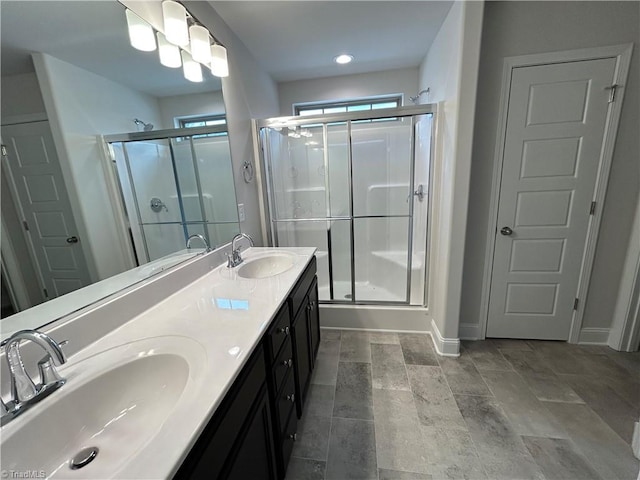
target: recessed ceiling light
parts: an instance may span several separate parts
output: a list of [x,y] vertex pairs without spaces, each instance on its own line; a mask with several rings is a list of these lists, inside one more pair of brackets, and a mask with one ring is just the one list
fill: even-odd
[[347,64],[353,61],[354,57],[352,55],[348,54],[343,54],[339,55],[334,58],[334,62],[340,64]]

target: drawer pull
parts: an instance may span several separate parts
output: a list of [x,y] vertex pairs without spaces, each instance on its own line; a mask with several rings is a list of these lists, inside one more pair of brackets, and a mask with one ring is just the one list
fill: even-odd
[[287,400],[293,403],[294,401],[295,403],[295,395],[293,392],[292,394],[286,395],[286,400]]
[[290,328],[291,327],[287,326],[283,328],[278,328],[276,331],[276,333],[281,334],[279,333],[284,333],[286,337],[290,332]]
[[283,365],[289,368],[292,366],[292,359],[290,358],[291,359],[285,360],[283,361]]
[[289,435],[289,439],[293,440],[295,442],[297,439],[297,433],[294,433]]

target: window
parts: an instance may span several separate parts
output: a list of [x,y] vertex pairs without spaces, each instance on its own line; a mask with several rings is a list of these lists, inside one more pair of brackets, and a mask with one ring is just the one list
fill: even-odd
[[226,115],[211,115],[209,116],[196,117],[178,118],[179,122],[180,128],[192,128],[208,126],[226,125]]
[[[177,119],[181,128],[194,128],[210,126],[226,126],[226,115],[222,114],[223,115],[212,115],[196,117],[186,117]],[[214,133],[197,135],[193,135],[194,138],[226,136],[228,135],[227,131]]]
[[381,97],[358,99],[360,100],[334,102],[307,104],[302,104],[294,105],[294,109],[295,115],[301,116],[327,114],[352,112],[361,111],[367,111],[380,109],[395,108],[401,106],[401,96],[393,96],[391,97]]

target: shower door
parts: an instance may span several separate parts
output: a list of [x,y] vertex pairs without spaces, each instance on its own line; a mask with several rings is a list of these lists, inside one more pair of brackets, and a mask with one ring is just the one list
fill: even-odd
[[[345,303],[423,304],[425,272],[427,193],[431,138],[431,105],[418,108],[386,110],[308,117],[293,121],[273,119],[261,122],[260,132],[267,177],[272,243],[277,246],[317,246],[319,290],[320,300],[324,302]],[[413,217],[416,211],[425,216],[418,221]],[[419,189],[425,193],[418,198],[413,192]],[[416,224],[425,232],[414,232]]]
[[190,235],[201,234],[212,247],[229,242],[239,230],[233,174],[226,127],[214,127],[194,129],[177,129],[135,134],[130,139],[128,135],[107,137],[115,164],[137,254],[140,263],[151,261],[185,248],[186,240]]

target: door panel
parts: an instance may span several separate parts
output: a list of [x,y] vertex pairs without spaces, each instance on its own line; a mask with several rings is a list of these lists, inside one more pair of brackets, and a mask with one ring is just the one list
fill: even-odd
[[56,297],[88,285],[90,280],[82,247],[77,240],[78,234],[48,122],[36,122],[2,127],[3,140],[7,148],[7,156],[3,159],[10,174],[13,193],[17,198],[21,217],[26,221],[29,228],[26,234],[31,244],[31,250],[37,264],[43,286],[47,290],[48,298]]
[[487,331],[487,337],[530,338],[568,340],[580,270],[590,218],[590,204],[593,198],[609,104],[609,92],[604,88],[613,84],[616,62],[615,57],[595,60],[516,68],[512,70],[502,175]]

